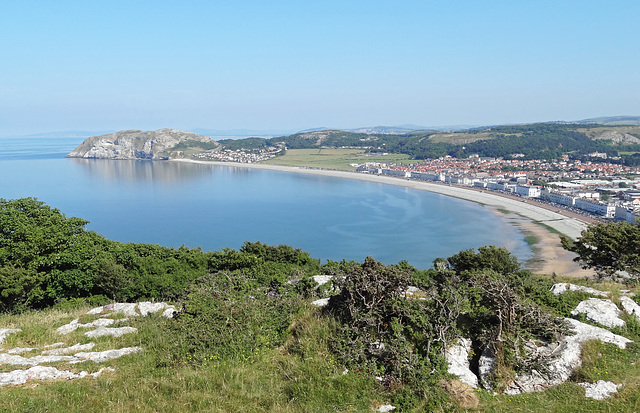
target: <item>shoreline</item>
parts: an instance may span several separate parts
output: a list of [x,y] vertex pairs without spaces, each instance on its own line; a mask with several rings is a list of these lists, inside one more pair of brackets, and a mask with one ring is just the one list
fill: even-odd
[[232,162],[204,161],[186,159],[173,159],[169,162],[178,162],[257,169],[325,176],[374,182],[427,191],[470,201],[493,208],[507,217],[512,214],[526,218],[517,222],[513,219],[512,224],[519,228],[524,235],[530,234],[537,240],[531,247],[535,255],[525,267],[537,273],[557,275],[574,278],[590,277],[594,275],[594,271],[581,269],[572,259],[577,255],[561,248],[559,235],[555,231],[575,240],[590,224],[573,216],[568,216],[518,198],[474,189],[380,175],[372,175],[356,172],[308,168],[279,165],[234,163]]

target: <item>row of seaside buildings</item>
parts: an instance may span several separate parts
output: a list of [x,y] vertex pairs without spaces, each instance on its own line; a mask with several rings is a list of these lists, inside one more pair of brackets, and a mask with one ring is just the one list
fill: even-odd
[[548,186],[530,185],[526,172],[512,173],[510,178],[491,176],[486,173],[477,173],[468,175],[459,173],[429,172],[412,170],[406,166],[398,167],[390,167],[378,164],[367,164],[358,166],[358,171],[371,174],[378,174],[403,178],[439,182],[452,185],[465,186],[511,194],[527,198],[535,199],[603,218],[618,221],[626,221],[635,224],[640,217],[640,181],[624,180],[625,188],[616,188],[615,195],[606,201],[601,199],[601,188],[597,188],[598,183],[610,185],[611,181],[595,180],[577,180],[569,182],[555,182]]

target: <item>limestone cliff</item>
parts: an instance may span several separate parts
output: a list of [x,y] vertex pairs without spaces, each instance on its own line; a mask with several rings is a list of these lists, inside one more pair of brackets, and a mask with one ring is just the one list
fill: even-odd
[[196,147],[209,150],[219,147],[218,143],[211,138],[193,133],[172,129],[161,129],[156,131],[127,130],[104,135],[89,137],[80,145],[67,155],[67,157],[104,159],[138,159],[163,160],[182,156],[184,149]]

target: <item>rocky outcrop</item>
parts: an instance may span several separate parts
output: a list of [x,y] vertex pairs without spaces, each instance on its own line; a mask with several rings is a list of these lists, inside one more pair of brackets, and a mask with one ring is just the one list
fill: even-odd
[[589,321],[600,324],[609,328],[623,327],[625,324],[624,320],[618,318],[623,314],[612,301],[605,299],[600,299],[592,298],[579,303],[575,310],[571,311],[571,315],[575,316],[579,314],[584,314]]
[[546,360],[544,371],[534,370],[528,374],[518,375],[504,393],[509,394],[517,394],[536,391],[542,391],[548,388],[565,382],[575,370],[582,364],[581,353],[582,343],[592,340],[598,340],[616,345],[623,350],[631,340],[613,333],[603,328],[593,326],[571,319],[565,319],[576,334],[564,337],[560,342],[551,343],[541,347],[536,350],[540,358]]
[[621,296],[619,300],[620,303],[625,312],[626,312],[631,315],[635,315],[635,316],[640,322],[640,305],[639,305],[634,301],[630,298],[625,296]]
[[88,315],[101,315],[105,316],[109,315],[120,314],[131,317],[144,316],[162,311],[161,317],[172,318],[176,310],[175,306],[160,302],[156,303],[148,302],[140,302],[138,303],[114,303],[94,308],[87,312]]
[[568,291],[578,291],[602,297],[608,297],[610,293],[592,288],[578,285],[567,283],[557,283],[552,286],[550,291],[555,295],[559,295],[564,293]]
[[445,356],[448,366],[448,372],[458,377],[460,381],[474,388],[478,388],[478,377],[471,371],[470,366],[469,355],[472,349],[472,343],[470,339],[460,338],[454,344],[449,346],[446,350]]
[[111,134],[89,137],[80,145],[67,155],[67,157],[102,159],[136,159],[165,160],[171,158],[174,148],[180,144],[199,146],[205,149],[212,149],[221,146],[209,137],[198,135],[194,133],[171,129],[161,129],[156,131],[129,130],[116,132]]

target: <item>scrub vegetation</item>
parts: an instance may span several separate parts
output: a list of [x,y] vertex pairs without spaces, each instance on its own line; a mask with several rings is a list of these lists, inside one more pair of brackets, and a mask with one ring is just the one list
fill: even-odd
[[[241,248],[210,252],[194,249],[116,243],[85,229],[86,220],[71,218],[33,198],[0,201],[0,300],[4,314],[0,316],[0,327],[24,330],[7,338],[4,347],[40,347],[58,340],[54,328],[82,315],[90,306],[116,301],[164,300],[179,307],[173,320],[152,315],[130,321],[138,334],[97,340],[98,349],[141,345],[142,353],[79,368],[94,371],[105,365],[116,369],[99,377],[1,388],[4,411],[20,412],[59,411],[177,411],[368,412],[388,403],[409,412],[466,410],[453,388],[442,352],[457,337],[468,337],[482,346],[469,355],[472,363],[485,348],[497,355],[497,368],[490,379],[495,389],[502,389],[514,375],[536,367],[523,350],[524,340],[550,341],[567,331],[563,319],[587,295],[575,291],[557,297],[548,291],[554,280],[521,270],[518,262],[506,249],[489,246],[434,260],[433,269],[417,270],[405,262],[386,266],[369,257],[363,263],[348,261],[322,263],[305,252],[286,245],[275,246],[246,242]],[[589,381],[608,376],[625,385],[618,397],[602,402],[585,401],[583,390],[572,382],[538,395],[506,396],[479,390],[471,393],[481,411],[612,411],[637,410],[640,406],[637,389],[640,373],[635,364],[639,347],[631,344],[627,350],[594,342],[585,349],[585,362],[573,381]],[[616,332],[639,341],[640,325],[632,319]],[[313,279],[317,275],[331,276],[328,284],[320,285]],[[322,296],[330,299],[324,308],[310,304]],[[71,344],[88,340],[78,334],[65,339]]]

